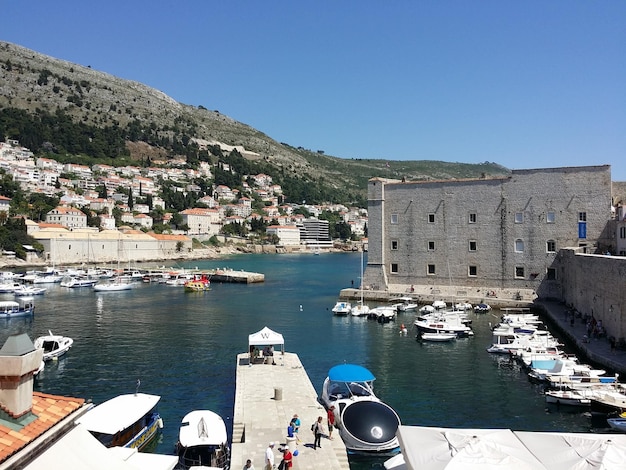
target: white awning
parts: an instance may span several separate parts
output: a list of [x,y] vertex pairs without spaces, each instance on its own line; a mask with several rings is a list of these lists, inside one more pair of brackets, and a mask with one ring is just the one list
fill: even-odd
[[78,425],[70,431],[27,466],[24,470],[62,470],[73,469],[94,470],[173,470],[178,462],[178,457],[158,454],[145,454],[137,452],[136,449],[106,448],[82,426]]

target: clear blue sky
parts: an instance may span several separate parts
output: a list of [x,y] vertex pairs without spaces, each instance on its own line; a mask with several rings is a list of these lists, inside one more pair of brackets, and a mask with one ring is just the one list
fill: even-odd
[[491,160],[512,169],[611,164],[613,180],[626,181],[626,0],[570,0],[346,1],[112,0],[95,2],[34,0],[29,2],[3,2],[0,38],[37,51],[155,87],[181,102],[208,107],[257,128],[276,140],[343,158],[378,158],[394,160],[435,160],[476,163]]

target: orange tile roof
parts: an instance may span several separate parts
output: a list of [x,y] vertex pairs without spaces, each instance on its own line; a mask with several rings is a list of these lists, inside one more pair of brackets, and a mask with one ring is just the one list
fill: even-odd
[[41,435],[80,408],[85,404],[85,400],[77,398],[58,396],[37,392],[33,392],[33,398],[32,413],[38,418],[18,430],[12,429],[6,426],[0,420],[0,462],[5,461],[9,457],[33,441]]

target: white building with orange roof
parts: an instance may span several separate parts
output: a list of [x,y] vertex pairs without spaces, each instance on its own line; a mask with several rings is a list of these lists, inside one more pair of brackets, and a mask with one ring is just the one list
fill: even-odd
[[189,227],[189,234],[198,234],[217,235],[222,227],[221,217],[219,211],[215,209],[199,208],[194,208],[181,211],[180,214],[183,219],[183,223]]
[[87,216],[81,211],[75,208],[62,206],[58,206],[46,214],[46,222],[59,224],[70,229],[83,228],[87,228]]

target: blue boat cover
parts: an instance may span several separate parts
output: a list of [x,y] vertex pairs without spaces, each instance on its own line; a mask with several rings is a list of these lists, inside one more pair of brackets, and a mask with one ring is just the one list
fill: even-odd
[[375,380],[374,375],[366,368],[358,365],[350,364],[343,364],[332,367],[329,371],[328,376],[331,381],[342,382],[366,382]]

